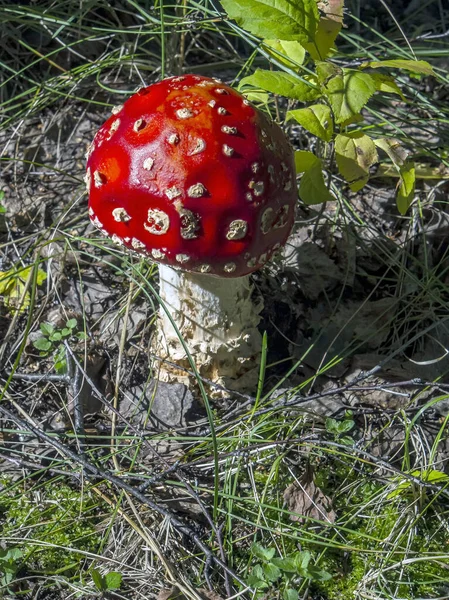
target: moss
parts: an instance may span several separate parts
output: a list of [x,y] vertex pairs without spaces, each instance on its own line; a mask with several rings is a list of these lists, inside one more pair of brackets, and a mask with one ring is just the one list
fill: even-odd
[[88,491],[77,490],[59,481],[53,481],[40,488],[17,490],[13,493],[3,493],[0,497],[2,538],[17,538],[13,545],[22,551],[23,560],[28,570],[49,572],[66,571],[77,566],[84,556],[78,552],[96,552],[102,537],[97,528],[100,518],[98,502]]
[[[359,597],[358,590],[375,592],[383,598],[432,598],[443,594],[443,586],[449,582],[449,571],[446,565],[447,561],[434,559],[436,555],[449,555],[449,540],[444,528],[435,513],[437,506],[429,505],[430,497],[425,499],[418,512],[413,498],[405,494],[391,497],[385,494],[385,483],[371,482],[354,486],[352,494],[341,494],[335,497],[335,506],[340,517],[339,522],[344,523],[349,517],[348,528],[343,534],[349,549],[345,552],[332,549],[326,550],[319,565],[335,575],[331,580],[314,583],[315,590],[328,600],[352,600]],[[331,485],[340,490],[343,479],[346,486],[356,481],[356,474],[340,467],[321,470],[319,477],[322,488],[328,492]],[[360,508],[361,517],[351,518],[355,507]]]

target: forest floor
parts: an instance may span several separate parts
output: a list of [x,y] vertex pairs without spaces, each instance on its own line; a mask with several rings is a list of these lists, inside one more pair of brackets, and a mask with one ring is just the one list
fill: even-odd
[[[119,248],[100,236],[89,220],[84,182],[85,153],[96,131],[109,115],[107,92],[92,92],[92,102],[65,99],[10,123],[0,131],[2,163],[0,213],[0,377],[3,405],[0,421],[0,585],[6,598],[91,598],[101,594],[113,598],[219,598],[235,595],[259,560],[265,567],[263,549],[274,547],[280,556],[307,551],[324,571],[310,570],[295,583],[305,599],[430,597],[435,590],[447,599],[449,591],[448,559],[449,413],[449,209],[448,130],[413,124],[422,116],[411,108],[402,128],[434,157],[417,187],[417,200],[405,217],[398,214],[395,202],[396,180],[375,166],[369,184],[355,195],[342,186],[343,202],[319,206],[299,206],[294,230],[281,256],[252,276],[256,292],[265,298],[260,330],[267,333],[267,363],[263,388],[250,395],[210,401],[209,413],[197,389],[155,384],[158,362],[149,350],[158,305],[151,287],[157,288],[157,266]],[[449,97],[449,89],[422,80],[420,90],[441,104]],[[306,133],[289,125],[288,134],[296,150],[309,147]],[[282,572],[282,590],[292,583],[287,570]],[[112,572],[120,575],[116,587],[105,579]],[[423,576],[420,556],[431,565]],[[278,597],[271,587],[265,592],[267,600]],[[263,550],[250,550],[256,537]]]

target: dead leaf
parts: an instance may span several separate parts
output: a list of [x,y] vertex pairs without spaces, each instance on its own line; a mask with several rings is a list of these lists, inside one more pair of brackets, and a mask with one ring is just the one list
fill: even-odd
[[289,518],[293,521],[301,521],[303,517],[309,517],[323,522],[334,523],[336,519],[336,514],[332,507],[331,499],[324,494],[318,486],[311,480],[310,481],[296,482],[289,485],[284,492],[284,500],[291,514]]

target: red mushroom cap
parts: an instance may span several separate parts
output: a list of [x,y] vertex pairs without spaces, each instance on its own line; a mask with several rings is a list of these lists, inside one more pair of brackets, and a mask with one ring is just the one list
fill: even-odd
[[238,277],[259,269],[287,239],[292,227],[297,196],[293,150],[282,130],[232,88],[209,78],[195,75],[168,78],[140,90],[119,107],[114,108],[113,114],[98,131],[88,153],[86,181],[89,195],[89,213],[93,224],[115,241],[173,267],[225,277]]

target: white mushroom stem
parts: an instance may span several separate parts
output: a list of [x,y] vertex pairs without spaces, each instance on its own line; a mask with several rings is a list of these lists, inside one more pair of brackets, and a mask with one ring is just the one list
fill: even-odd
[[[257,388],[261,351],[261,335],[257,328],[260,321],[259,314],[263,306],[262,300],[254,301],[253,294],[254,290],[248,276],[236,278],[222,278],[196,273],[179,271],[165,265],[159,265],[160,296],[184,340],[199,372],[202,376],[228,389],[254,394]],[[158,331],[153,347],[160,356],[191,371],[191,367],[184,348],[165,310],[161,306]],[[183,379],[186,383],[188,379],[185,372],[173,368],[161,362],[160,379],[170,381]],[[212,389],[210,395],[223,396],[222,392]]]

